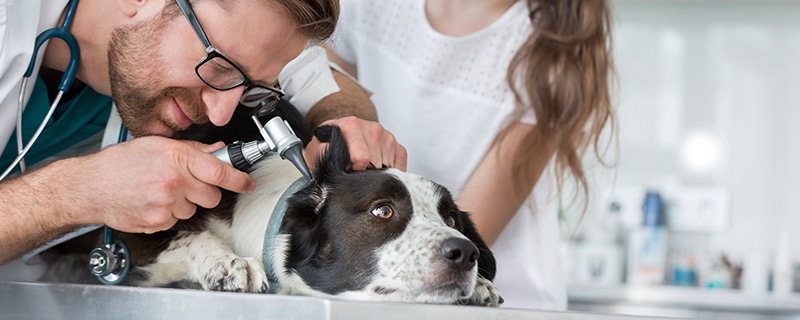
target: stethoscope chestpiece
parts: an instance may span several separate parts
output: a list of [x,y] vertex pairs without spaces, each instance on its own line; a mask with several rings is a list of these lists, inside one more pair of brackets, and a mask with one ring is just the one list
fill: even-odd
[[91,251],[89,259],[89,265],[91,273],[97,277],[103,284],[114,285],[122,281],[127,274],[130,268],[130,253],[126,245],[121,240],[117,240],[112,243],[104,245]]

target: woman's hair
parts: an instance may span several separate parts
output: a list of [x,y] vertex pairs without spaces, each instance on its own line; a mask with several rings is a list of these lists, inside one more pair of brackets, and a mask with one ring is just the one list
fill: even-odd
[[[533,31],[510,62],[507,74],[507,81],[516,98],[518,115],[526,108],[532,108],[536,118],[534,129],[522,141],[523,148],[517,148],[512,170],[523,173],[515,176],[516,189],[524,194],[530,193],[538,178],[536,167],[543,164],[535,162],[537,155],[544,151],[554,153],[554,165],[559,191],[568,173],[577,183],[584,194],[588,195],[588,184],[582,164],[582,158],[588,148],[593,147],[595,155],[602,161],[600,149],[600,134],[608,123],[613,133],[615,125],[610,98],[609,87],[612,70],[610,23],[610,9],[605,0],[527,0]],[[497,139],[502,139],[508,133],[509,125]]]

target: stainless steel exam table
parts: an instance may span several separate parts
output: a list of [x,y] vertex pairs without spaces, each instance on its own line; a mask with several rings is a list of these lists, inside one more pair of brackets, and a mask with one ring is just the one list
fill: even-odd
[[550,312],[513,309],[395,303],[362,302],[294,296],[215,292],[181,289],[143,288],[133,287],[0,281],[0,319],[238,319],[412,319],[416,320],[435,319],[602,319],[656,319],[644,317],[565,312]]

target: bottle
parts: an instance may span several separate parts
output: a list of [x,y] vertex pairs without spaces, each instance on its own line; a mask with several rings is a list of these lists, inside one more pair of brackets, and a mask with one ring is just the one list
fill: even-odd
[[695,286],[697,281],[696,266],[694,255],[687,253],[686,250],[672,252],[672,268],[671,285],[678,286]]
[[780,230],[778,246],[776,251],[774,264],[773,267],[773,294],[779,296],[787,296],[791,293],[793,284],[792,275],[793,277],[793,264],[791,260],[789,244],[789,235],[787,230],[785,227]]
[[760,250],[751,252],[746,255],[742,278],[742,289],[749,294],[754,295],[763,294],[768,290],[769,272],[769,265],[768,260]]
[[628,262],[627,275],[628,283],[640,285],[655,285],[664,283],[667,255],[667,232],[664,226],[665,217],[662,197],[658,192],[648,191],[643,204],[643,224],[631,231],[628,241]]
[[589,227],[583,236],[582,241],[576,249],[577,264],[578,268],[576,278],[579,282],[610,285],[619,285],[622,281],[624,264],[622,248],[619,244],[619,233],[621,232],[620,205],[615,202],[609,206],[604,214],[600,215],[598,220]]

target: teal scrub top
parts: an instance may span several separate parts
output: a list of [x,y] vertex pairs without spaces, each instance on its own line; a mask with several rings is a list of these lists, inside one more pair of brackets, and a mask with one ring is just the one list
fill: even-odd
[[[25,157],[26,166],[31,166],[96,134],[105,128],[112,106],[112,99],[95,91],[87,85],[83,87],[77,95],[59,105],[39,137]],[[22,117],[22,127],[23,143],[28,143],[49,110],[51,103],[49,99],[45,85],[41,77],[37,77],[33,91]],[[4,170],[18,155],[16,139],[16,134],[12,134],[5,148],[0,156],[0,167]],[[18,164],[13,172],[19,171]]]

